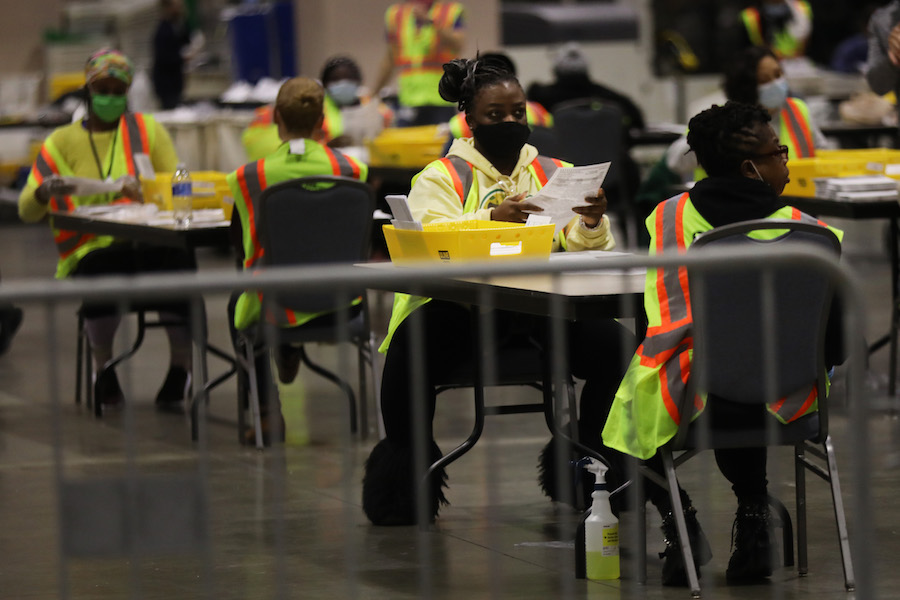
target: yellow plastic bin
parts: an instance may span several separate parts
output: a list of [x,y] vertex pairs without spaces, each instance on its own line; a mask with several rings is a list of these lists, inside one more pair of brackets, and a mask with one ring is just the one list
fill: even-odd
[[784,194],[790,196],[800,196],[811,197],[816,195],[815,179],[819,178],[852,176],[883,173],[895,173],[900,179],[900,152],[884,148],[874,148],[872,149],[828,150],[817,151],[816,156],[811,158],[792,159],[788,163],[790,174],[790,181],[785,188]]
[[446,125],[429,125],[414,127],[385,129],[379,136],[367,143],[370,155],[369,166],[411,168],[422,167],[442,156],[442,151],[448,140],[449,130]]
[[[233,199],[227,182],[225,173],[213,171],[197,171],[191,173],[193,193],[193,209],[212,208],[222,208],[226,219],[230,219],[233,206]],[[155,179],[140,178],[145,202],[152,202],[164,210],[172,210],[172,196],[171,181],[173,173],[157,173]]]
[[456,222],[425,224],[422,231],[397,229],[390,225],[384,225],[383,230],[389,253],[393,262],[400,264],[420,263],[425,261],[448,263],[476,260],[529,258],[549,257],[555,228],[553,224],[527,227],[521,224],[491,221],[468,220]]

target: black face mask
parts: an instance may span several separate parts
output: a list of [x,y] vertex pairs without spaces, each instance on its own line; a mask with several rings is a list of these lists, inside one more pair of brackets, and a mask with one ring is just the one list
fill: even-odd
[[510,158],[518,155],[521,149],[527,141],[531,131],[528,126],[517,122],[507,121],[488,125],[479,125],[473,129],[473,136],[485,153],[494,158]]

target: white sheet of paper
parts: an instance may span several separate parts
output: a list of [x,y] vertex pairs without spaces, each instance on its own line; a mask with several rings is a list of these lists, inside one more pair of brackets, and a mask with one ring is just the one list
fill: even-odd
[[572,211],[573,207],[586,205],[584,198],[595,195],[605,179],[611,163],[608,162],[594,165],[557,169],[542,189],[536,194],[525,199],[526,201],[542,208],[541,216],[550,216],[552,221],[556,226],[557,233],[577,214]]
[[394,227],[398,229],[402,229],[423,231],[422,223],[414,219],[407,201],[407,196],[403,195],[387,195],[385,199],[390,207],[393,218],[391,222]]
[[531,213],[528,217],[525,223],[526,226],[536,226],[550,224],[552,220],[551,216],[537,213]]
[[123,181],[109,181],[71,176],[63,176],[62,179],[65,183],[73,185],[75,189],[71,194],[78,196],[99,194],[113,192],[121,192],[123,188]]

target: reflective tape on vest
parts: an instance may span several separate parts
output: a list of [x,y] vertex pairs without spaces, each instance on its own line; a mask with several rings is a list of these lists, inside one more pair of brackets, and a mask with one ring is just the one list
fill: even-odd
[[809,124],[802,110],[794,98],[788,98],[786,107],[781,110],[780,115],[784,126],[791,140],[792,146],[798,158],[806,158],[815,156],[815,149]]

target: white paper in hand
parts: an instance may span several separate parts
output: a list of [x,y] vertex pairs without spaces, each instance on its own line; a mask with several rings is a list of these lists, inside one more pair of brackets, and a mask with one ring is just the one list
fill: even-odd
[[109,181],[71,176],[63,176],[62,179],[66,184],[72,185],[75,189],[70,194],[78,196],[121,192],[123,187],[124,182],[120,180],[114,181]]
[[539,214],[543,216],[549,216],[555,225],[557,234],[576,214],[571,209],[577,206],[586,206],[585,197],[596,195],[605,178],[611,163],[608,162],[594,165],[557,169],[542,189],[536,194],[525,200],[543,209]]

